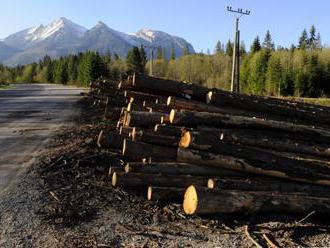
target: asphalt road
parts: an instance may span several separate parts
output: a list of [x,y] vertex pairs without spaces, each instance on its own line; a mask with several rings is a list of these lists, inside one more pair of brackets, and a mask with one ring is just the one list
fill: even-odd
[[7,90],[0,90],[0,193],[4,191],[27,166],[31,165],[39,153],[43,148],[51,136],[55,134],[59,129],[65,125],[72,125],[74,119],[79,113],[76,103],[80,96],[82,89],[59,85],[41,84],[18,84]]

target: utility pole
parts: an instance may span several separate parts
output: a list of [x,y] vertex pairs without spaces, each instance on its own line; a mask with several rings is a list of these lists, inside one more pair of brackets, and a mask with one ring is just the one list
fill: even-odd
[[232,71],[231,80],[231,91],[239,93],[240,89],[239,72],[240,74],[240,37],[239,22],[240,18],[244,15],[250,15],[250,11],[248,10],[243,11],[243,9],[241,9],[233,10],[232,7],[228,6],[226,11],[232,12],[236,14],[240,14],[235,16],[236,22],[235,31],[235,35],[233,53]]

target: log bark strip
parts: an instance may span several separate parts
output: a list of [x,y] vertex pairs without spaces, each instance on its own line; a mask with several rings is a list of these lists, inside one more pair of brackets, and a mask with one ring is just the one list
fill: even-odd
[[265,162],[255,161],[249,161],[245,159],[202,151],[180,148],[178,148],[177,159],[180,162],[191,163],[211,166],[215,166],[221,168],[251,173],[284,179],[328,186],[330,186],[330,176],[328,168],[324,168],[314,165],[308,168],[300,167],[291,168],[290,166],[286,166],[286,164],[282,164],[278,165]]
[[312,211],[315,211],[319,214],[324,214],[328,215],[330,212],[330,198],[309,196],[307,195],[295,193],[285,193],[261,191],[248,191],[218,190],[213,190],[200,188],[193,186],[189,186],[185,192],[184,196],[183,205],[184,212],[189,215],[194,214],[217,214],[240,213],[270,212],[273,213],[299,213],[306,214]]
[[185,190],[185,188],[164,187],[159,187],[149,186],[147,192],[147,199],[150,201],[165,201],[169,202],[182,203],[183,198]]
[[164,114],[163,113],[155,112],[147,112],[131,111],[129,114],[128,112],[124,123],[125,128],[126,127],[130,126],[135,127],[153,127],[157,124],[161,123],[161,118]]
[[98,147],[103,148],[122,149],[125,136],[117,134],[113,132],[107,131],[102,130],[99,134],[97,141],[97,143]]
[[157,174],[152,174],[126,173],[120,173],[114,172],[112,176],[112,186],[117,187],[115,186],[122,187],[147,187],[152,186],[169,187],[182,188],[187,187],[191,185],[196,185],[206,187],[208,178],[189,176],[173,176]]
[[163,146],[174,147],[178,147],[178,146],[180,139],[179,137],[171,136],[158,135],[157,133],[145,130],[140,130],[136,131],[136,128],[134,128],[131,133],[131,137],[133,141],[146,143],[158,145]]

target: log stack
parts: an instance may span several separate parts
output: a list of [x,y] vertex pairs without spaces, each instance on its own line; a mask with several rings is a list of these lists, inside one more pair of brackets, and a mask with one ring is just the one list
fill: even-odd
[[307,214],[312,211],[322,214],[330,214],[330,108],[322,106],[273,98],[231,93],[217,89],[210,89],[198,85],[135,74],[120,82],[114,82],[101,79],[91,84],[90,96],[95,99],[94,104],[104,109],[104,119],[117,125],[117,130],[101,130],[97,142],[98,147],[120,154],[125,162],[124,166],[109,165],[109,176],[114,187],[122,187],[143,193],[148,200],[176,202],[181,203],[186,214],[212,214],[242,212],[246,213],[265,212],[286,212]]

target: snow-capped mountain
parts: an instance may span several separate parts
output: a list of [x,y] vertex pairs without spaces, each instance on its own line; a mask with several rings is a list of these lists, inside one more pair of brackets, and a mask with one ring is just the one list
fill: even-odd
[[54,21],[47,25],[42,25],[26,29],[11,35],[4,39],[1,47],[7,46],[6,56],[1,56],[1,49],[0,52],[0,62],[10,65],[23,64],[37,61],[47,54],[53,57],[58,57],[72,53],[76,53],[88,50],[94,50],[103,53],[109,52],[116,53],[120,56],[124,57],[132,46],[145,46],[148,54],[150,49],[147,47],[161,47],[168,58],[173,48],[176,56],[181,56],[184,49],[188,48],[191,53],[194,53],[194,49],[191,44],[179,37],[173,36],[164,32],[147,29],[142,29],[136,33],[127,34],[110,28],[106,24],[99,22],[89,30],[63,17]]

